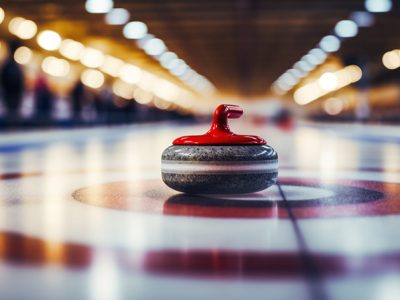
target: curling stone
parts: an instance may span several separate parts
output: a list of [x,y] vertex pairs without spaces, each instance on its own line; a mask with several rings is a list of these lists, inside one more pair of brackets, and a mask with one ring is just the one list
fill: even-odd
[[162,179],[166,185],[175,190],[182,192],[196,194],[236,194],[256,192],[267,188],[276,182],[278,173],[278,157],[276,151],[271,147],[267,145],[265,140],[257,136],[249,135],[238,135],[232,132],[228,125],[228,118],[238,118],[244,113],[240,106],[222,104],[216,108],[210,130],[204,135],[183,136],[174,140],[172,145],[165,149],[162,155],[161,165]]

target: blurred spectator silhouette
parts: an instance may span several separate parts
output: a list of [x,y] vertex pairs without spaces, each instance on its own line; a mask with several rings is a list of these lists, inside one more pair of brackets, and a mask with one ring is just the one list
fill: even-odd
[[46,123],[51,120],[54,104],[54,96],[49,87],[47,79],[41,73],[37,79],[35,83],[34,89],[35,111],[35,117],[39,123]]
[[79,80],[78,80],[73,88],[71,92],[71,99],[72,101],[71,106],[73,121],[77,122],[81,121],[82,113],[82,108],[85,101],[86,95],[85,88],[81,81]]
[[0,76],[0,80],[3,99],[5,106],[7,109],[8,119],[13,121],[19,118],[19,110],[21,106],[22,101],[24,92],[24,76],[21,68],[16,62],[13,57],[15,51],[20,45],[18,41],[10,41],[8,44],[8,56],[1,70]]

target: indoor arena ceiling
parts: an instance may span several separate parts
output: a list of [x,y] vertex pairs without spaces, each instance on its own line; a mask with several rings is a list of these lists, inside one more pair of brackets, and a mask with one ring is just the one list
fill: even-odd
[[[324,35],[329,34],[339,20],[346,19],[352,11],[364,10],[364,0],[331,0],[327,1],[315,0],[276,0],[272,1],[250,0],[203,0],[199,1],[177,0],[115,0],[113,6],[129,9],[130,19],[145,22],[148,26],[150,32],[163,40],[169,49],[175,52],[195,70],[210,80],[219,91],[227,95],[238,95],[247,97],[264,96],[269,93],[271,84],[286,70],[318,43]],[[134,41],[125,39],[122,34],[122,26],[113,26],[105,24],[103,15],[86,13],[84,0],[1,0],[1,6],[14,14],[34,20],[40,28],[55,29],[65,37],[80,40],[102,40],[116,54],[126,58],[139,61],[157,67],[158,62],[147,56],[137,47]],[[383,52],[400,45],[400,37],[397,33],[400,23],[398,3],[394,1],[392,12],[376,15],[375,26],[361,29],[357,37],[345,41],[338,54],[342,58],[360,54],[373,61],[380,61]]]

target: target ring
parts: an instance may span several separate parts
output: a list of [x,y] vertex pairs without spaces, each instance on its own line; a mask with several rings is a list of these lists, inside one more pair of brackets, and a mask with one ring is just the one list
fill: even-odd
[[[177,193],[166,187],[158,180],[142,180],[137,182],[114,182],[82,188],[73,193],[73,198],[86,204],[127,211],[151,213],[162,213],[166,215],[225,218],[288,218],[287,210],[284,203],[274,191],[267,190],[257,193],[241,196],[218,196],[192,195]],[[400,214],[400,203],[396,201],[398,192],[400,192],[400,184],[355,180],[341,183],[329,184],[323,184],[319,180],[313,179],[281,178],[279,183],[286,197],[286,201],[297,218],[342,217],[350,216]],[[299,197],[295,195],[300,193],[307,194]]]

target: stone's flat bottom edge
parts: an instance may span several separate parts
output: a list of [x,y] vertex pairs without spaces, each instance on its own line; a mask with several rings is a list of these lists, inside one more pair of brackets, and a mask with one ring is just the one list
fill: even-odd
[[277,182],[278,171],[270,173],[246,173],[242,174],[238,173],[222,174],[190,174],[162,173],[162,178],[165,184],[176,191],[193,194],[241,194],[257,192],[266,189]]

